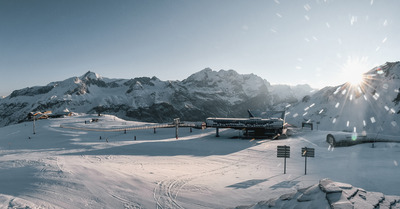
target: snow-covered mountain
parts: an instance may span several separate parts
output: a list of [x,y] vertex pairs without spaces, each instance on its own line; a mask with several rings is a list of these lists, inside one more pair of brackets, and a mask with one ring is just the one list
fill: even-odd
[[364,74],[364,81],[358,85],[352,85],[348,83],[334,87],[326,87],[311,96],[306,96],[299,102],[288,107],[287,112],[286,121],[292,124],[299,125],[303,122],[312,122],[315,128],[326,130],[335,130],[362,133],[363,131],[383,134],[385,133],[398,134],[400,122],[400,62],[388,63],[374,68]]
[[[142,77],[130,79],[108,79],[90,71],[79,77],[70,78],[63,81],[53,82],[45,86],[30,87],[14,91],[8,96],[0,100],[0,126],[6,125],[25,120],[29,112],[46,111],[61,112],[65,110],[82,113],[104,113],[113,114],[125,119],[156,122],[170,122],[174,118],[178,117],[184,120],[203,120],[208,117],[238,117],[247,116],[246,109],[258,109],[262,110],[275,109],[280,104],[294,103],[311,92],[312,88],[308,86],[271,86],[269,82],[253,74],[239,74],[232,70],[221,70],[217,72],[207,68],[190,76],[182,81],[162,81],[156,77]],[[284,92],[278,89],[285,89]]]
[[315,128],[326,130],[334,130],[354,132],[397,133],[400,122],[400,62],[394,62],[379,66],[365,73],[364,83],[358,86],[347,83],[334,87],[326,87],[316,92],[308,85],[289,86],[285,85],[272,85],[267,81],[253,74],[239,74],[232,70],[214,71],[208,68],[198,72],[181,81],[163,81],[155,77],[142,77],[130,79],[108,79],[90,71],[79,77],[75,77],[41,86],[32,87],[16,90],[6,97],[0,100],[0,126],[6,125],[25,120],[29,112],[44,111],[62,112],[67,109],[73,112],[86,113],[103,113],[112,114],[125,119],[155,122],[170,122],[174,118],[178,117],[184,120],[198,121],[210,117],[247,117],[247,109],[258,110],[279,110],[286,109],[286,122],[300,127],[302,122],[313,122]]
[[303,96],[313,94],[314,90],[307,84],[302,84],[294,86],[278,84],[274,85],[271,85],[271,89],[270,87],[271,92],[274,97],[274,104],[279,105],[277,104],[286,103],[295,103],[299,101],[300,98],[301,100]]

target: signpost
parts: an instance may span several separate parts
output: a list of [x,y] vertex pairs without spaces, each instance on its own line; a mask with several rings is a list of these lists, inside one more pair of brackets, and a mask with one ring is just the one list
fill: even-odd
[[277,157],[280,158],[284,158],[284,174],[286,174],[286,158],[290,158],[290,146],[283,145],[285,146],[277,146]]
[[307,172],[307,157],[315,157],[315,150],[316,149],[312,148],[303,147],[301,151],[302,158],[303,157],[305,157],[305,176]]

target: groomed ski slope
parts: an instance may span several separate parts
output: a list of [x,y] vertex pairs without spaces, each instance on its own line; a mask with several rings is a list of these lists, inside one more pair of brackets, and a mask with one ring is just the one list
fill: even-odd
[[[348,147],[332,148],[324,141],[328,132],[300,130],[287,139],[273,140],[243,140],[235,138],[239,132],[232,130],[221,130],[219,138],[215,137],[215,129],[204,130],[184,128],[179,129],[179,139],[175,139],[175,129],[154,129],[124,132],[94,132],[60,128],[61,124],[109,129],[130,126],[141,126],[145,123],[125,121],[109,115],[99,117],[99,122],[86,124],[83,122],[98,117],[94,115],[80,115],[72,117],[36,121],[36,134],[33,134],[33,122],[27,122],[0,128],[0,208],[228,208],[243,205],[250,205],[286,194],[295,192],[299,189],[317,184],[320,179],[328,178],[334,181],[343,182],[369,191],[380,192],[386,195],[400,195],[400,166],[400,143],[376,143],[373,149],[369,143]],[[291,146],[291,158],[287,159],[287,174],[283,174],[283,159],[275,157],[278,144]],[[307,158],[307,175],[304,175],[304,159],[301,155],[301,148],[305,146],[315,148],[315,158]],[[321,208],[328,207],[328,201],[320,201]]]

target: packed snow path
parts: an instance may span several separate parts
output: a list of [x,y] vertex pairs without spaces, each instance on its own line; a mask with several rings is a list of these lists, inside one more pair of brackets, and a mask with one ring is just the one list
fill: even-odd
[[[287,139],[275,140],[243,140],[235,138],[239,132],[232,130],[225,130],[220,132],[221,137],[216,138],[214,129],[198,130],[200,129],[179,128],[180,138],[175,140],[175,129],[144,130],[121,132],[95,132],[60,128],[61,124],[81,124],[95,116],[84,115],[66,118],[36,121],[36,135],[32,134],[32,123],[28,122],[0,128],[0,208],[174,208],[226,208],[252,204],[297,191],[297,189],[317,184],[321,178],[329,178],[334,181],[345,182],[370,191],[381,192],[386,195],[400,195],[399,186],[400,169],[398,165],[400,161],[400,144],[392,143],[377,143],[374,148],[367,144],[331,149],[325,141],[326,132],[310,131],[299,132]],[[113,128],[145,125],[144,123],[124,121],[112,116],[102,116],[97,123],[87,124],[92,128]],[[287,159],[287,174],[283,174],[283,159],[275,157],[277,145],[291,145],[291,158]],[[304,160],[301,156],[301,148],[305,146],[315,148],[316,157],[307,159],[307,175],[304,175]]]

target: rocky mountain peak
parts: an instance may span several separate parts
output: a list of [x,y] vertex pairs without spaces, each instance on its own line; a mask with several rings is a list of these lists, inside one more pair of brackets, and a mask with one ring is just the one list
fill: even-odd
[[224,70],[222,69],[218,71],[215,71],[210,68],[206,68],[194,74],[193,74],[183,81],[184,82],[206,81],[227,81],[242,80],[246,77],[247,78],[252,76],[257,77],[259,77],[253,74],[240,74],[238,73],[234,70]]
[[102,76],[101,76],[98,74],[94,72],[89,71],[87,72],[79,78],[82,80],[102,80]]

